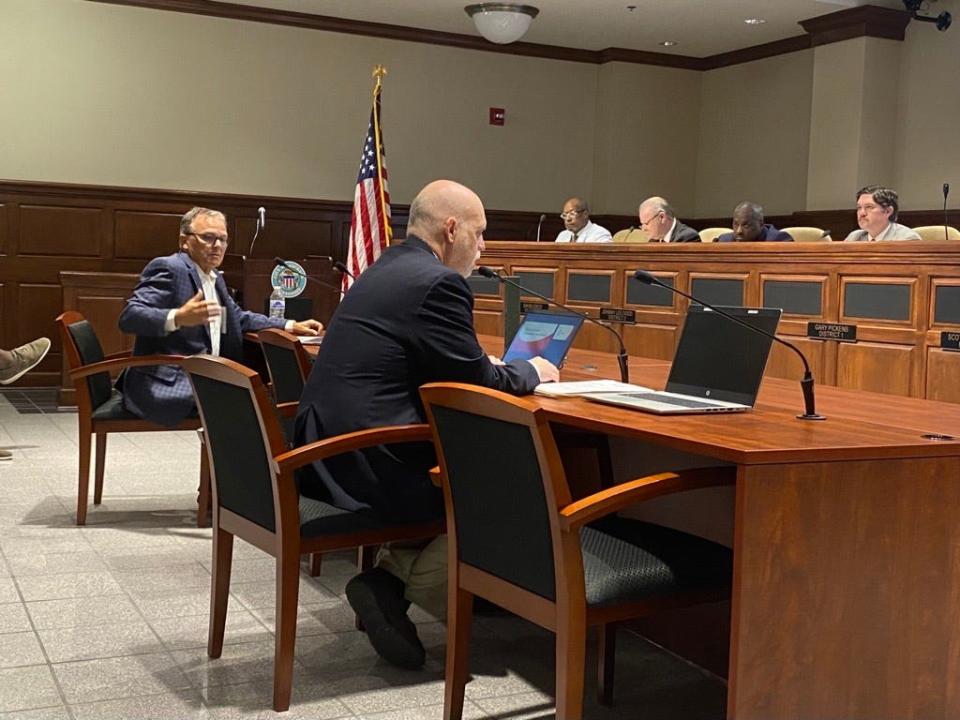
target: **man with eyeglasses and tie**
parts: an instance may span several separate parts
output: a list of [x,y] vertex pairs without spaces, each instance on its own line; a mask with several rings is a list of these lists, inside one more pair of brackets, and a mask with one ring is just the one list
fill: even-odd
[[638,209],[638,217],[641,229],[647,233],[651,242],[675,243],[680,242],[701,242],[698,232],[678,220],[674,211],[670,204],[662,197],[654,196],[643,201]]
[[[217,211],[195,206],[181,218],[179,240],[180,252],[151,260],[143,270],[140,279],[119,318],[119,327],[122,332],[136,335],[133,354],[137,356],[157,354],[192,355],[206,353],[243,361],[243,333],[272,327],[281,328],[298,335],[317,335],[323,326],[316,319],[299,322],[269,317],[241,309],[229,295],[222,275],[216,271],[223,261],[229,242],[225,216]],[[125,409],[138,416],[167,426],[174,426],[196,412],[191,384],[182,368],[174,364],[129,368],[123,379],[123,400]]]
[[566,228],[557,235],[556,242],[561,243],[612,243],[611,233],[605,228],[590,221],[588,204],[580,198],[572,197],[565,202],[560,216]]

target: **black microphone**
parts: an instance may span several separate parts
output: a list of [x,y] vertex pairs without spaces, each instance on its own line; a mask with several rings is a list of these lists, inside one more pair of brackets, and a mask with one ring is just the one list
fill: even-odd
[[351,278],[356,283],[357,278],[349,271],[344,263],[340,261],[334,262],[332,267],[335,269]]
[[320,278],[303,272],[289,264],[288,262],[279,257],[275,257],[274,262],[276,266],[282,266],[287,270],[297,275],[299,275],[324,287],[328,288],[337,292],[341,292],[341,288],[330,283]]
[[655,284],[699,304],[740,325],[754,332],[769,338],[793,350],[800,358],[804,367],[804,376],[800,383],[804,400],[805,412],[801,415],[797,415],[797,419],[812,420],[826,420],[825,416],[817,414],[815,410],[814,380],[807,361],[804,355],[797,347],[773,334],[752,325],[680,290],[664,283],[645,270],[639,269],[634,274],[635,279],[647,285]]
[[632,233],[636,230],[636,226],[631,225],[628,229],[627,227],[626,233],[622,242],[629,242],[629,238]]
[[496,279],[500,282],[510,284],[525,293],[539,298],[559,307],[570,313],[578,316],[610,332],[617,340],[619,347],[618,360],[622,383],[629,383],[628,356],[621,335],[611,327],[586,314],[571,308],[553,299],[532,290],[508,278],[502,276],[487,266],[478,266],[477,271],[481,276],[492,279]]
[[949,183],[943,183],[943,190],[944,202],[943,207],[944,217],[944,221],[945,241],[949,241],[948,224],[947,197],[948,198],[950,187]]
[[546,218],[546,214],[541,214],[538,221],[536,237],[536,242],[540,242],[541,233],[541,229],[542,225]]
[[252,258],[255,243],[260,231],[265,225],[265,208],[262,206],[258,208],[258,217],[256,222],[255,231],[249,250],[248,256]]
[[823,230],[820,237],[821,239],[825,239],[831,237],[832,232],[830,229],[827,229]]

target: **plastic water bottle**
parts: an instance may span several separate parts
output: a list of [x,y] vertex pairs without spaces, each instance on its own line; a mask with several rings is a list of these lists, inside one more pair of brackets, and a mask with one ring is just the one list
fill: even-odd
[[285,317],[285,299],[281,291],[279,286],[275,286],[271,294],[269,301],[269,317],[273,318],[284,319]]

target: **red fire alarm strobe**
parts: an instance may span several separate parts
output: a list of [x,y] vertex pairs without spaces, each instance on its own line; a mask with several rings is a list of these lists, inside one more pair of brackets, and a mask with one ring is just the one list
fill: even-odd
[[489,110],[489,124],[496,126],[504,126],[505,122],[505,108],[497,108],[491,107]]

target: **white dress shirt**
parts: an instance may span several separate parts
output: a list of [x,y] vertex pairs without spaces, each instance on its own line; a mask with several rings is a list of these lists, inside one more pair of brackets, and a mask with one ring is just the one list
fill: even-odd
[[554,242],[561,243],[568,243],[572,241],[578,243],[608,243],[612,242],[612,238],[611,234],[607,229],[592,222],[588,221],[576,234],[576,239],[573,241],[573,233],[566,229],[560,232]]
[[895,222],[890,222],[877,236],[871,239],[869,235],[868,231],[860,229],[852,231],[844,240],[848,242],[869,241],[889,241],[912,240],[921,240],[920,236],[910,228]]
[[673,222],[668,232],[664,236],[662,240],[663,243],[668,243],[672,241],[672,237],[676,227],[678,219],[674,218]]
[[[225,323],[226,308],[221,305],[221,311],[219,315],[215,315],[210,318],[209,327],[211,342],[211,355],[219,356],[220,348],[221,334],[226,332]],[[213,301],[219,304],[219,299],[217,295],[215,286],[218,275],[216,271],[204,272],[198,266],[197,270],[200,278],[204,299],[208,301]],[[168,333],[173,332],[178,329],[175,319],[175,315],[179,308],[173,308],[168,313],[165,323],[164,330]],[[293,320],[287,320],[285,330],[290,333],[295,322]]]

